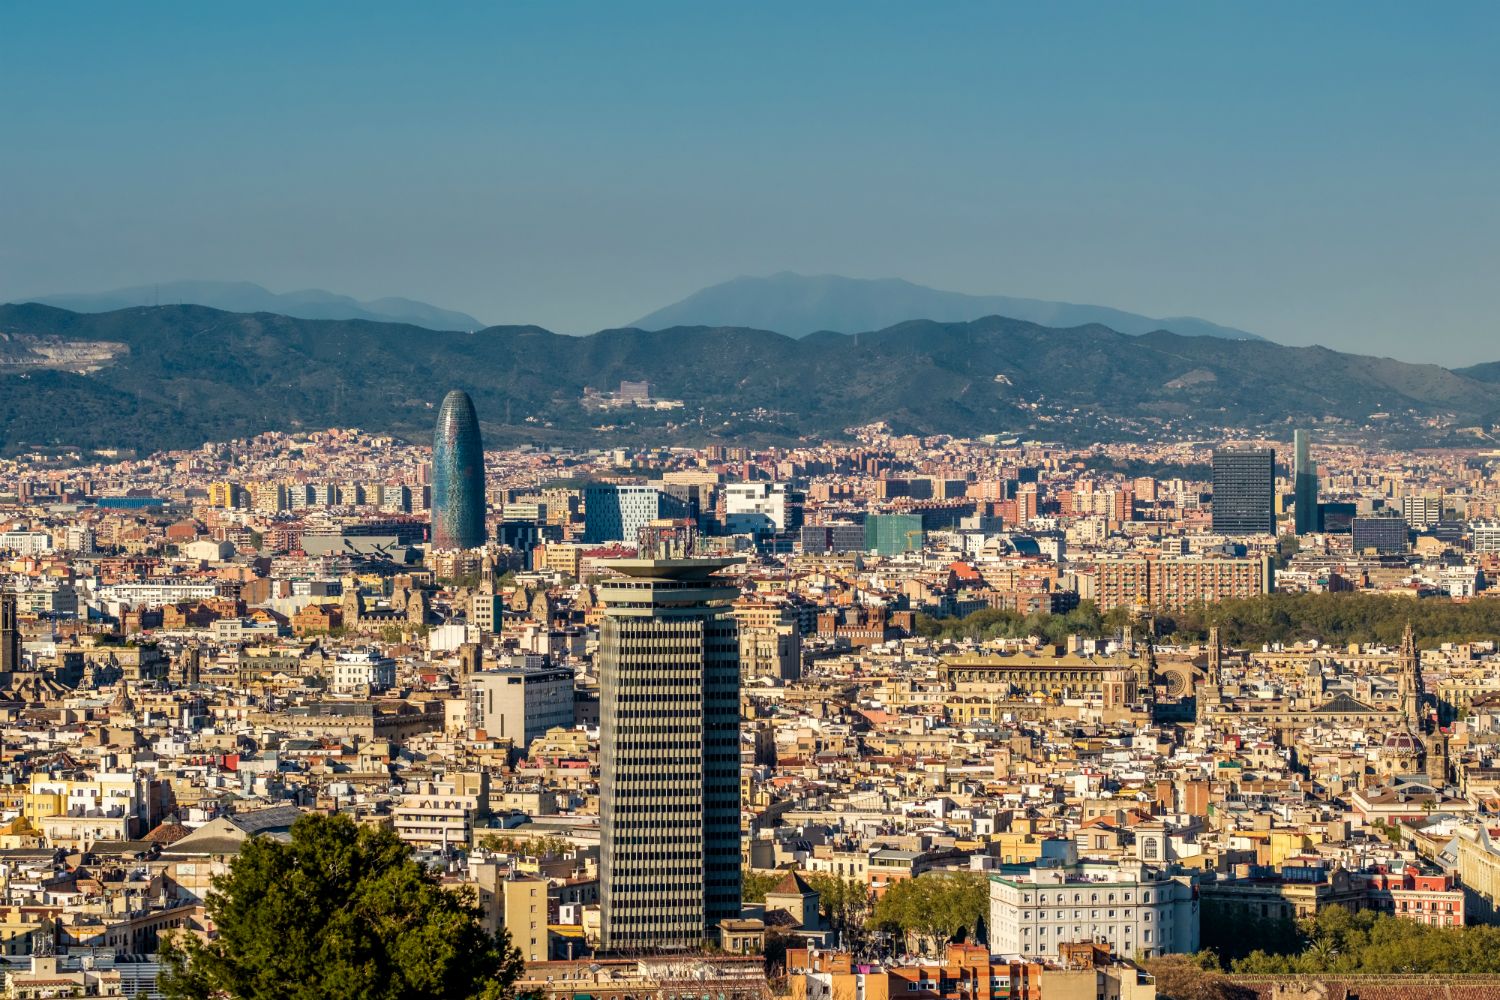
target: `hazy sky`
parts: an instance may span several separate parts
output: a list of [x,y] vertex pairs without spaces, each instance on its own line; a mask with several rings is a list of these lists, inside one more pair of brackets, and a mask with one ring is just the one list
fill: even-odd
[[0,300],[187,278],[254,280],[278,291],[315,286],[358,296],[409,295],[497,322],[534,322],[569,333],[617,325],[726,277],[784,270],[909,279],[941,288],[1106,304],[1153,315],[1193,314],[1283,340],[1453,364],[1500,358],[1500,3],[883,4],[862,3],[360,4],[6,4],[0,22]]

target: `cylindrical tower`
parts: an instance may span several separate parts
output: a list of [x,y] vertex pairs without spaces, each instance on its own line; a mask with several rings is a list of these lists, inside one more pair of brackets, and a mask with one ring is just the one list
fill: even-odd
[[485,477],[482,445],[477,417],[472,401],[466,392],[455,390],[448,393],[441,406],[435,429],[432,465],[431,545],[434,550],[477,548],[485,543]]

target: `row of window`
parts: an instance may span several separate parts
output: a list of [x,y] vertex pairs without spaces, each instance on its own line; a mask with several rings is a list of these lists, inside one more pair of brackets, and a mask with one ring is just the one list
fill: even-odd
[[[1050,901],[1061,903],[1067,902],[1067,892],[1057,892],[1055,900],[1049,900],[1049,893],[1038,893],[1038,902],[1044,904]],[[1141,894],[1141,901],[1145,903],[1152,903],[1152,891],[1146,891]],[[1082,892],[1072,892],[1072,902],[1078,903],[1083,901]],[[1094,903],[1100,902],[1100,894],[1092,891],[1089,895],[1089,902]],[[1106,894],[1106,902],[1116,902],[1116,894],[1112,892]],[[1130,902],[1132,898],[1132,892],[1123,892],[1123,902]],[[1026,893],[1023,897],[1023,903],[1031,904],[1031,896]]]

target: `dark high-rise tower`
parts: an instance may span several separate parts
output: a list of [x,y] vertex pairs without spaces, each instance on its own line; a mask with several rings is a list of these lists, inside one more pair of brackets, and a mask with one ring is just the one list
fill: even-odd
[[1297,536],[1322,530],[1318,498],[1319,484],[1315,463],[1309,458],[1309,434],[1303,430],[1295,430],[1294,435],[1294,525]]
[[720,921],[740,914],[739,655],[737,628],[728,606],[738,589],[712,574],[735,561],[729,559],[634,559],[608,563],[618,574],[599,583],[604,613],[600,628],[601,816],[601,942],[604,950],[621,952],[695,948],[715,934]]
[[473,403],[466,392],[455,390],[448,393],[441,405],[435,431],[432,464],[431,545],[433,549],[470,549],[485,543],[485,471],[479,426]]
[[1275,453],[1272,449],[1216,450],[1212,457],[1213,490],[1212,527],[1214,532],[1228,535],[1274,533]]
[[21,669],[21,653],[22,647],[18,613],[18,602],[15,594],[8,591],[0,593],[0,683],[8,687],[15,673]]

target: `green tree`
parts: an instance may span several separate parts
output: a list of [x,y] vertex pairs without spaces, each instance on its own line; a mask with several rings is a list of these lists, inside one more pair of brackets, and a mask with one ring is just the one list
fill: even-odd
[[869,917],[873,898],[867,883],[851,878],[846,878],[830,873],[803,873],[806,883],[819,894],[820,910],[831,928],[840,935],[844,948],[859,951],[865,940],[866,921]]
[[747,867],[742,873],[742,900],[746,903],[764,903],[766,893],[775,887],[784,876],[778,873],[758,872]]
[[1283,569],[1290,563],[1291,559],[1300,552],[1300,539],[1294,534],[1284,534],[1278,538],[1276,546],[1275,564],[1277,569]]
[[566,855],[576,850],[577,846],[564,837],[550,835],[539,837],[520,837],[503,834],[486,834],[476,842],[476,846],[492,852],[533,857]]
[[1340,907],[1328,907],[1314,919],[1302,921],[1299,928],[1308,944],[1302,951],[1284,955],[1257,951],[1232,963],[1235,973],[1308,975],[1351,973],[1374,974],[1438,973],[1455,974],[1500,974],[1500,927],[1481,925],[1454,927],[1432,926],[1371,911],[1352,913]]
[[870,922],[875,929],[904,935],[925,952],[935,952],[941,944],[960,932],[973,928],[984,916],[988,908],[988,881],[981,874],[968,872],[932,872],[919,877],[891,884],[875,905]]
[[505,931],[493,938],[479,922],[480,911],[469,899],[441,887],[436,877],[412,859],[411,848],[387,830],[357,826],[348,816],[307,814],[293,825],[289,844],[265,837],[249,840],[205,901],[219,936],[207,942],[188,934],[175,935],[163,945],[162,991],[169,1000],[334,1000],[412,1000],[435,997],[492,1000],[511,996],[523,966]]

